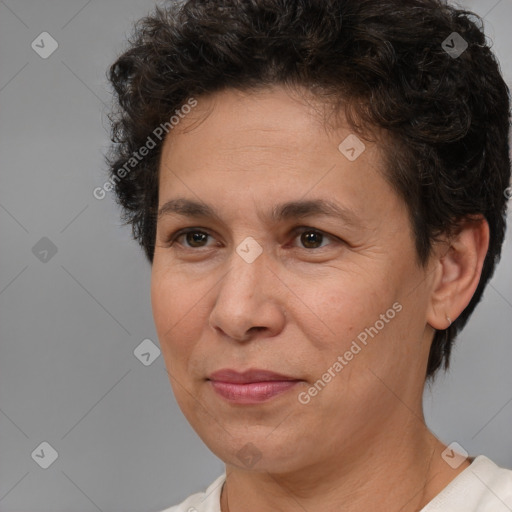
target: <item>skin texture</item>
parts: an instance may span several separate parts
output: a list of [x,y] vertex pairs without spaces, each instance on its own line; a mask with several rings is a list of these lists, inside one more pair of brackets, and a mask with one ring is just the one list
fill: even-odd
[[[366,149],[355,161],[349,161],[337,147],[353,131],[344,123],[327,127],[313,98],[308,101],[281,86],[254,92],[225,91],[199,98],[197,107],[166,137],[160,165],[159,207],[177,196],[206,203],[218,210],[220,218],[188,218],[174,214],[159,216],[151,286],[154,320],[173,391],[183,413],[206,445],[226,464],[227,480],[222,496],[222,509],[239,512],[310,510],[343,511],[381,510],[406,512],[421,509],[469,464],[468,460],[454,470],[440,456],[445,447],[424,425],[422,398],[427,360],[434,329],[443,329],[461,313],[476,289],[488,242],[488,224],[478,219],[463,225],[455,238],[436,244],[427,268],[418,267],[410,223],[405,205],[382,176],[384,137],[378,142],[364,141]],[[272,370],[304,381],[288,391],[258,405],[231,404],[215,393],[207,377],[221,368]],[[337,218],[318,216],[273,222],[268,214],[275,205],[289,200],[326,199],[353,211],[357,221],[353,226]],[[307,405],[297,398],[317,382],[365,329],[373,325],[397,302],[402,308]],[[235,250],[250,235],[264,250],[254,262],[248,264]],[[170,245],[167,239],[179,229],[193,227],[209,236],[200,241],[182,235]],[[253,466],[243,462],[236,454],[249,443],[259,459]],[[314,230],[313,241],[293,230],[303,226]]]

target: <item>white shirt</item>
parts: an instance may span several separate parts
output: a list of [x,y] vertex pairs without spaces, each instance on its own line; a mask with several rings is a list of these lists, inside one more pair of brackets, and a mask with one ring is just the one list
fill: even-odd
[[[476,457],[472,463],[451,482],[431,501],[419,512],[512,512],[512,470],[500,468],[485,456],[481,455]],[[220,505],[220,497],[226,474],[223,473],[204,491],[192,495],[179,504],[161,511],[163,512],[221,512]]]

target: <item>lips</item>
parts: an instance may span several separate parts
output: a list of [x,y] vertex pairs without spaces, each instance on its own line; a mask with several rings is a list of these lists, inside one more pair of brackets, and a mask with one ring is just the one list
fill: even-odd
[[251,369],[244,372],[239,372],[229,369],[222,369],[211,374],[208,380],[216,393],[229,402],[234,403],[247,405],[260,403],[266,401],[291,389],[301,381],[292,377],[265,370],[257,369]]
[[253,383],[258,382],[283,381],[291,381],[300,380],[292,377],[261,369],[250,369],[244,372],[240,372],[230,369],[222,369],[211,374],[209,380],[239,384]]

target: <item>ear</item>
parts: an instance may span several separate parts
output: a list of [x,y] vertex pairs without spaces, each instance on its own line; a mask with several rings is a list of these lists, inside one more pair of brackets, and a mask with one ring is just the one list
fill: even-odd
[[455,234],[446,239],[445,243],[435,249],[434,264],[436,272],[433,281],[429,307],[427,311],[427,322],[435,329],[444,331],[459,316],[469,303],[474,294],[479,283],[483,265],[489,243],[489,226],[484,217],[480,216],[475,218],[466,219],[462,221]]

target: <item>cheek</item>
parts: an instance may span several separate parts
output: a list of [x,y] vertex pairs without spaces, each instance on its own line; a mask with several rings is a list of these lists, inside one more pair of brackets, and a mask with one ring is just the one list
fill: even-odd
[[[310,348],[311,377],[329,380],[330,376],[324,374],[331,368],[336,375],[323,399],[337,403],[350,386],[354,393],[354,387],[362,391],[372,384],[372,377],[367,368],[371,368],[379,374],[393,370],[396,363],[394,354],[399,350],[404,313],[399,290],[399,285],[390,274],[388,279],[378,278],[374,273],[368,272],[363,274],[344,274],[311,291],[306,302],[315,313],[302,316],[300,328],[312,344]],[[294,318],[301,318],[299,314]]]
[[151,299],[154,322],[162,350],[167,362],[175,366],[177,362],[186,359],[194,346],[194,340],[198,339],[199,334],[203,320],[199,318],[201,309],[200,304],[201,295],[192,287],[181,280],[178,273],[168,274],[156,272],[152,275],[151,288]]
[[[396,293],[392,282],[380,283],[368,272],[362,273],[353,273],[341,272],[337,275],[332,275],[321,284],[301,290],[301,296],[305,304],[303,308],[307,315],[303,315],[303,319],[310,319],[310,324],[322,326],[324,331],[324,340],[339,340],[337,344],[344,343],[352,336],[356,335],[367,326],[379,319],[379,315],[386,312],[396,299]],[[296,318],[300,318],[299,314]]]

